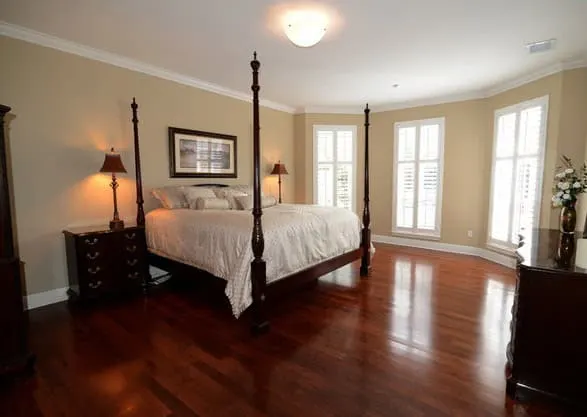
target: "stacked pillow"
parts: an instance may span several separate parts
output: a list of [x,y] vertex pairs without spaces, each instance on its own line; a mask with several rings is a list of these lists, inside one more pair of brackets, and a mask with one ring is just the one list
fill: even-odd
[[[161,204],[165,209],[178,209],[187,208],[201,210],[211,209],[216,210],[252,210],[253,188],[251,185],[233,185],[235,186],[221,187],[176,186],[167,186],[153,189],[151,193]],[[262,207],[268,207],[277,203],[274,197],[269,196],[267,197],[262,197]]]

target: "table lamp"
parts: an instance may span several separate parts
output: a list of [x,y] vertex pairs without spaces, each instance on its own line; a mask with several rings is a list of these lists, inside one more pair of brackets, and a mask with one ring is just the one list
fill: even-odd
[[282,202],[281,191],[281,175],[288,175],[288,172],[284,164],[282,164],[279,160],[278,163],[274,164],[273,170],[271,171],[270,175],[278,175],[279,198],[278,201],[281,205]]
[[116,177],[116,173],[125,173],[127,172],[121,160],[120,154],[114,152],[114,148],[111,148],[110,152],[106,153],[103,165],[99,172],[104,173],[112,173],[112,181],[110,185],[113,190],[114,212],[112,221],[110,221],[110,229],[115,230],[124,229],[124,222],[119,217],[117,205],[117,193],[118,183]]

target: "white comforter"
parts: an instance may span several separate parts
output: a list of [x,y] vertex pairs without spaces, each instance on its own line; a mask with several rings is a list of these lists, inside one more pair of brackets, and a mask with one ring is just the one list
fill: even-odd
[[[252,215],[250,211],[227,210],[156,209],[146,215],[146,231],[148,248],[154,253],[178,261],[195,266],[227,281],[225,292],[232,306],[233,314],[237,317],[252,303],[250,273],[250,265],[253,258],[251,243]],[[282,204],[264,209],[262,220],[265,242],[264,258],[267,264],[267,281],[272,282],[359,247],[361,225],[357,215],[345,209],[314,206]]]

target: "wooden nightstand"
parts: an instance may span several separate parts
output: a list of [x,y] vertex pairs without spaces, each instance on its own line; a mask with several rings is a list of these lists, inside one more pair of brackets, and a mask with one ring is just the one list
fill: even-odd
[[84,300],[97,299],[107,296],[137,293],[142,292],[150,278],[144,227],[131,227],[118,230],[112,230],[102,227],[90,227],[69,229],[64,231],[65,238],[69,280],[70,287],[68,293],[71,299],[80,299]]

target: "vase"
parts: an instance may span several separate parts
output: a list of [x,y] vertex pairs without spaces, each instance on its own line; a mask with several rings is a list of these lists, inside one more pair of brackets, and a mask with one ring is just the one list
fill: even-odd
[[563,206],[561,210],[560,219],[560,232],[565,233],[574,233],[576,226],[577,217],[576,210],[574,204],[569,206]]
[[556,260],[558,266],[565,268],[571,266],[571,261],[575,253],[575,238],[573,234],[567,233],[560,233],[558,245],[557,249]]

